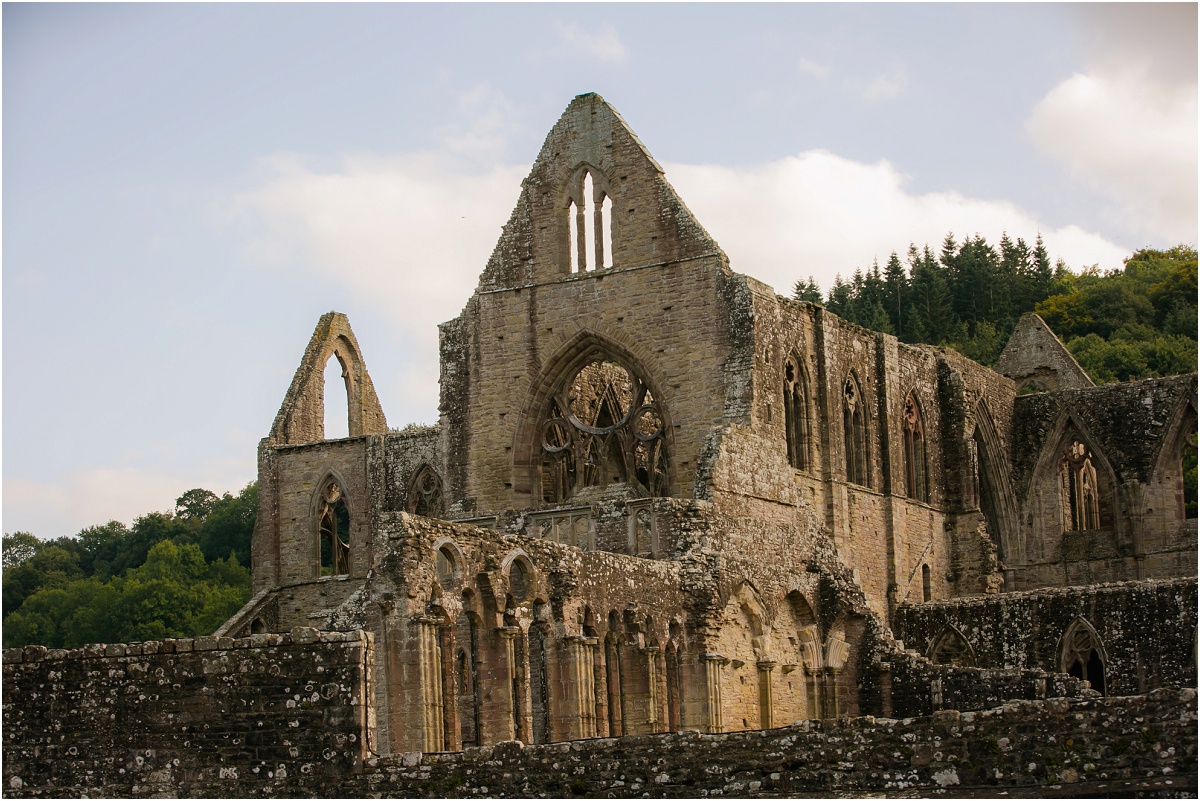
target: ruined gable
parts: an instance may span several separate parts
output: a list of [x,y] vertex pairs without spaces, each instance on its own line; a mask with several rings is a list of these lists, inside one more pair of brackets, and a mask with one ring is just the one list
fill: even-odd
[[[683,203],[663,175],[663,171],[619,114],[596,93],[577,96],[548,134],[528,176],[523,180],[520,198],[480,279],[479,290],[486,291],[557,280],[573,274],[603,269],[630,269],[647,265],[715,256],[726,262],[724,254]],[[612,252],[603,252],[606,240]]]
[[1009,339],[996,364],[996,371],[1016,381],[1019,391],[1030,389],[1037,391],[1050,391],[1068,389],[1079,389],[1095,385],[1092,380],[1041,317],[1033,312],[1022,315]]
[[324,440],[324,399],[325,393],[324,370],[329,358],[336,358],[341,366],[347,395],[349,419],[349,435],[353,437],[387,432],[386,420],[361,354],[361,350],[345,315],[330,311],[320,318],[272,427],[269,438],[273,444],[293,444]]

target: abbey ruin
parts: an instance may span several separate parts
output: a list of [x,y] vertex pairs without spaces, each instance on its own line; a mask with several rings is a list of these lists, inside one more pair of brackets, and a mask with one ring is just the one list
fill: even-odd
[[[458,317],[442,325],[439,424],[390,430],[347,317],[333,312],[322,316],[258,456],[259,510],[253,545],[254,598],[213,637],[57,652],[5,651],[5,794],[88,792],[224,794],[321,793],[324,781],[360,793],[697,795],[705,784],[655,766],[639,781],[574,772],[552,786],[479,778],[507,759],[557,775],[538,754],[609,753],[698,756],[707,740],[771,728],[780,763],[727,795],[821,790],[786,777],[805,769],[779,742],[853,731],[882,756],[844,755],[848,790],[1129,781],[1170,791],[1172,771],[1195,790],[1196,520],[1185,512],[1182,460],[1196,445],[1196,374],[1096,387],[1040,317],[1023,317],[994,371],[945,348],[903,344],[740,275],[667,182],[661,168],[614,108],[592,93],[576,97],[548,135],[477,287]],[[986,730],[1004,714],[1027,717],[1040,737],[1115,715],[1082,762],[1030,768]],[[78,708],[60,737],[66,708],[86,697],[116,720],[151,721],[100,759],[76,746],[97,736]],[[348,400],[349,438],[324,438],[324,367],[338,360]],[[1124,738],[1172,769],[1147,778],[1142,761],[1104,750]],[[989,744],[954,758],[937,729]],[[60,705],[9,705],[32,688]],[[583,740],[573,751],[520,747]],[[1160,728],[1131,723],[1139,708]]]

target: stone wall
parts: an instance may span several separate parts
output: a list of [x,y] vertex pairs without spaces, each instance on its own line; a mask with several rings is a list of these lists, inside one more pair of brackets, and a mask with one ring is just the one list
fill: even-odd
[[[4,781],[6,797],[74,796],[121,797],[160,795],[270,797],[338,796],[343,797],[550,797],[859,796],[878,793],[896,797],[1101,796],[1149,793],[1163,797],[1196,797],[1196,691],[1162,690],[1133,698],[1019,701],[981,712],[948,711],[906,719],[868,717],[826,721],[807,721],[783,728],[725,734],[686,733],[632,736],[530,746],[511,741],[455,753],[409,753],[354,762],[339,754],[327,759],[328,740],[362,734],[358,724],[332,731],[318,726],[290,730],[300,752],[262,760],[243,747],[222,752],[190,746],[162,755],[145,731],[134,732],[112,762],[89,755],[90,776],[66,760],[61,768],[35,770],[32,759],[14,760],[6,750]],[[341,692],[326,715],[348,701]],[[6,745],[12,730],[6,719]]]
[[1140,699],[1016,702],[985,712],[944,712],[911,720],[861,718],[837,721],[808,721],[781,729],[714,735],[694,733],[620,738],[523,747],[514,742],[455,754],[409,755],[374,762],[344,790],[352,794],[381,793],[387,796],[591,797],[820,796],[882,793],[892,796],[1100,795],[1147,788],[1174,797],[1193,797],[1196,784],[1196,693],[1192,690],[1159,692]]
[[909,648],[927,655],[939,637],[951,628],[968,643],[974,665],[985,668],[1013,668],[1064,671],[1061,661],[1063,636],[1078,619],[1086,622],[1099,638],[1098,649],[1103,655],[1106,694],[1115,695],[1135,694],[1163,686],[1196,686],[1197,586],[1195,580],[1181,579],[1036,590],[899,607],[894,632]]
[[326,633],[300,627],[289,634],[270,634],[241,639],[209,637],[120,645],[92,645],[68,652],[35,646],[3,651],[3,767],[5,796],[150,795],[162,793],[243,797],[254,785],[275,782],[318,785],[360,771],[373,746],[369,741],[374,658],[372,638],[364,632]]

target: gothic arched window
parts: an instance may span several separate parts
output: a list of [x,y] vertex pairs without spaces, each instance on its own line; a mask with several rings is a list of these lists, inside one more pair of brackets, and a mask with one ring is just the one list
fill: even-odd
[[331,481],[323,492],[318,519],[319,575],[344,575],[349,573],[350,536],[350,524],[349,513],[340,486],[335,482]]
[[1063,531],[1079,531],[1099,529],[1102,525],[1100,489],[1097,472],[1094,463],[1094,456],[1089,448],[1077,438],[1070,441],[1060,455],[1059,470],[1059,485],[1061,505],[1062,527]]
[[1092,627],[1080,617],[1068,628],[1061,642],[1061,671],[1091,683],[1091,688],[1105,695],[1105,668],[1100,639]]
[[784,408],[788,459],[793,468],[804,470],[810,465],[808,451],[810,441],[807,384],[803,371],[795,360],[789,358],[784,365]]
[[615,361],[593,360],[580,368],[552,399],[541,428],[541,441],[535,446],[540,453],[534,460],[540,467],[540,484],[543,503],[554,503],[566,500],[582,488],[622,483],[639,485],[650,496],[663,496],[669,493],[669,465],[662,409],[647,386],[634,373]]
[[568,187],[566,212],[568,233],[567,242],[570,273],[578,273],[610,268],[612,264],[611,228],[612,224],[612,202],[607,191],[607,182],[599,172],[590,167],[585,167],[576,173]]
[[433,468],[426,464],[421,467],[414,476],[409,489],[407,503],[407,512],[427,517],[442,517],[445,512],[441,479]]
[[869,479],[870,475],[865,403],[855,378],[852,374],[846,380],[843,390],[843,424],[847,481],[869,487]]
[[919,402],[913,393],[909,393],[905,401],[903,425],[907,497],[921,501],[928,502],[929,498],[924,428],[922,415]]
[[976,662],[973,650],[961,633],[951,626],[946,626],[934,642],[929,651],[929,659],[937,664],[967,667],[975,666]]

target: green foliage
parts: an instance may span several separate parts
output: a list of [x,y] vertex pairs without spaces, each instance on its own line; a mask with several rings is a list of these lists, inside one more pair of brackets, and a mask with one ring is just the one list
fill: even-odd
[[83,529],[78,536],[43,541],[26,532],[3,535],[3,640],[6,648],[35,643],[55,647],[74,647],[91,642],[129,641],[209,634],[243,604],[250,595],[249,554],[257,507],[257,487],[252,482],[237,495],[218,496],[204,489],[190,490],[178,499],[175,514],[154,512],[138,517],[131,528],[115,521]]
[[[827,308],[847,320],[872,329],[896,334],[902,341],[950,346],[984,365],[994,365],[1020,315],[1032,310],[1041,315],[1096,382],[1122,381],[1190,372],[1196,370],[1197,294],[1197,258],[1196,249],[1182,245],[1164,251],[1145,249],[1132,253],[1121,270],[1102,272],[1092,266],[1073,274],[1060,259],[1053,268],[1040,234],[1032,247],[1019,237],[1014,241],[1005,232],[996,248],[976,233],[960,242],[948,233],[938,254],[910,244],[905,263],[893,252],[882,271],[876,263],[868,270],[856,270],[851,282],[837,276],[826,298]],[[795,293],[816,291],[812,278],[796,283]]]
[[793,287],[793,297],[797,300],[813,303],[820,305],[822,300],[819,286],[811,274],[806,281],[802,280],[797,280]]

